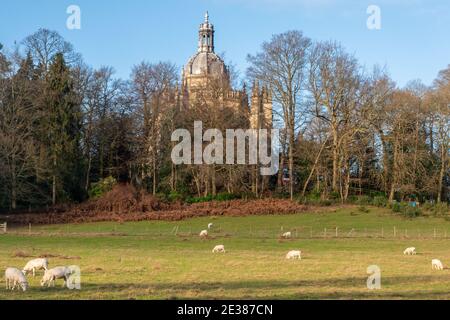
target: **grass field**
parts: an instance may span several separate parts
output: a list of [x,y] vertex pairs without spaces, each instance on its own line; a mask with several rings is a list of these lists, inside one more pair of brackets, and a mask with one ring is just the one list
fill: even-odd
[[[450,270],[431,271],[431,259],[438,258],[446,265],[450,265],[450,232],[450,222],[439,218],[418,218],[411,220],[396,216],[386,209],[371,208],[365,213],[354,206],[340,209],[286,216],[200,218],[181,222],[100,223],[93,224],[45,226],[10,230],[7,235],[0,235],[0,269],[12,266],[22,268],[30,258],[15,257],[19,250],[34,257],[46,254],[66,256],[80,259],[49,258],[51,266],[64,265],[79,265],[82,273],[82,290],[62,289],[59,282],[55,288],[45,289],[39,286],[42,271],[37,278],[29,278],[31,289],[26,292],[9,292],[0,287],[0,299],[254,299],[450,299]],[[368,265],[377,265],[382,269],[382,290],[370,291],[366,286]],[[303,261],[285,261],[285,254],[292,249],[302,249]],[[215,226],[208,241],[199,239],[198,233],[212,221]],[[216,244],[225,244],[227,254],[212,255],[211,250]],[[419,253],[415,256],[402,256],[403,249],[414,245]],[[294,239],[280,240],[281,231],[292,231]]]

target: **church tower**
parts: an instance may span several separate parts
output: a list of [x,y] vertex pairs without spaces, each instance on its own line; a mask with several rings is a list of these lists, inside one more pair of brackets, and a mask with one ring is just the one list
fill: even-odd
[[209,13],[207,12],[206,11],[204,23],[200,25],[199,33],[199,37],[198,52],[201,52],[214,53],[214,27],[213,25],[209,23]]
[[231,108],[244,110],[248,113],[246,117],[252,129],[265,128],[269,129],[272,128],[272,96],[269,89],[265,87],[260,88],[258,83],[254,84],[251,97],[251,111],[249,114],[248,95],[245,87],[241,90],[234,90],[231,84],[229,71],[223,60],[215,53],[215,30],[214,25],[210,22],[210,18],[208,12],[205,13],[204,21],[199,25],[197,51],[189,60],[182,70],[182,75],[181,92],[183,104],[186,107],[195,102],[197,97],[204,97],[212,87],[217,87],[218,83],[223,90],[221,100],[224,106]]

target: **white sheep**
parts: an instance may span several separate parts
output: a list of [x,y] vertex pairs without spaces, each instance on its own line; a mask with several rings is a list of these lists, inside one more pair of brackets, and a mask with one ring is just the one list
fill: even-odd
[[46,270],[44,275],[40,283],[42,287],[46,285],[46,283],[48,287],[53,286],[55,286],[56,279],[64,279],[63,287],[66,286],[68,280],[72,273],[71,269],[67,267],[55,267],[55,268],[47,270]]
[[405,255],[416,255],[416,248],[414,247],[410,247],[406,249],[405,249],[403,253]]
[[290,260],[293,259],[297,259],[301,260],[301,251],[291,250],[293,251],[288,252],[287,256],[286,254],[286,259]]
[[433,259],[432,262],[432,269],[435,270],[443,270],[444,268],[442,262],[438,259]]
[[19,269],[15,268],[7,268],[5,272],[5,276],[6,288],[7,290],[12,289],[10,290],[15,290],[15,288],[20,289],[21,287],[23,291],[26,291],[28,287],[28,283],[26,278],[24,274]]
[[290,239],[292,237],[292,233],[291,232],[287,232],[283,234],[282,237],[286,239]]
[[214,224],[213,223],[209,223],[208,225],[208,229],[211,230],[213,228]]
[[33,277],[35,277],[36,270],[48,270],[48,260],[44,258],[38,258],[40,259],[35,259],[28,262],[25,266],[22,272],[25,276],[28,272],[32,271]]
[[207,230],[203,230],[203,232],[202,230],[199,236],[202,238],[204,238],[208,237],[208,231]]
[[215,253],[224,253],[226,252],[225,249],[224,245],[217,245],[213,250],[212,252]]

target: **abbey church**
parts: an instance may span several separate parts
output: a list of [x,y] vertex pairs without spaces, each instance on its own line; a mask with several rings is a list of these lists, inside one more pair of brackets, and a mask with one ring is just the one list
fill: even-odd
[[207,92],[211,91],[212,87],[219,84],[221,88],[225,88],[221,92],[220,100],[223,105],[230,108],[247,110],[249,115],[249,121],[251,129],[272,128],[273,114],[272,95],[266,87],[260,88],[258,83],[254,82],[249,105],[249,98],[245,87],[238,90],[232,88],[229,71],[223,60],[215,53],[215,32],[213,24],[210,23],[208,14],[206,12],[204,22],[199,26],[198,47],[198,52],[193,56],[189,60],[182,71],[181,96],[181,101],[187,109],[200,95],[204,96]]

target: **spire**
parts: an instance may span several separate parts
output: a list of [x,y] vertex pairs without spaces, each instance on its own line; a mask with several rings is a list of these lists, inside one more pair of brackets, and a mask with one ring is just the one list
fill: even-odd
[[209,15],[208,10],[205,14],[204,24],[203,22],[200,26],[199,33],[199,40],[198,51],[200,52],[213,53],[214,51],[214,27],[209,21]]

